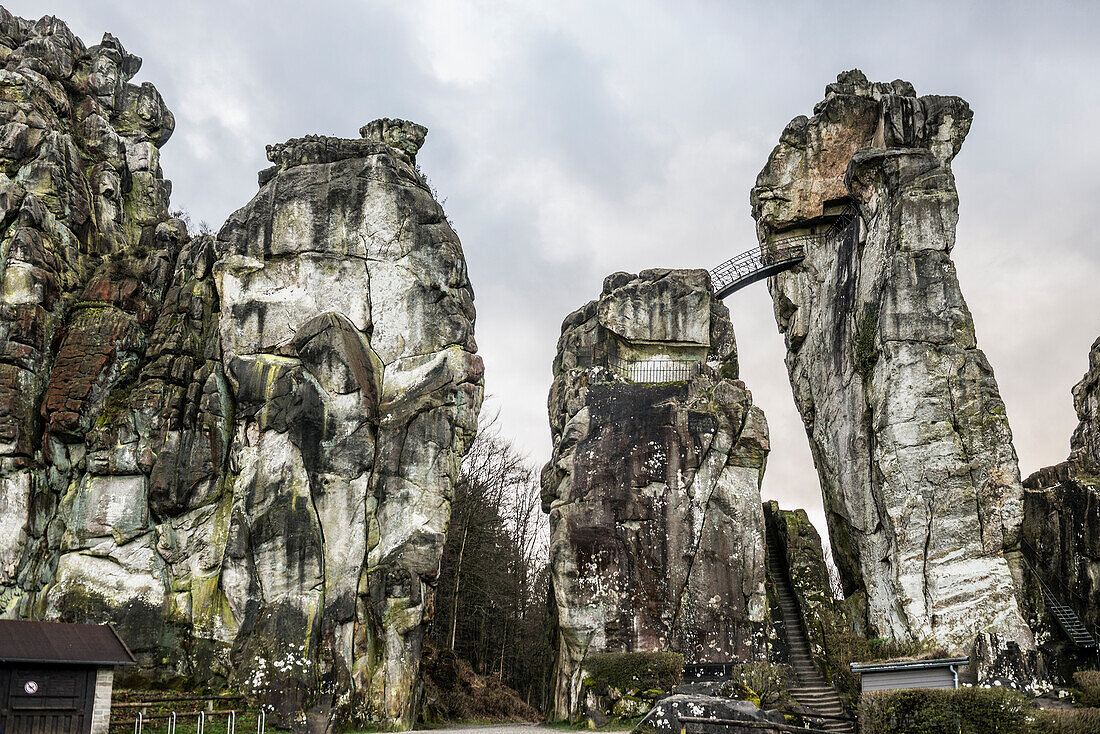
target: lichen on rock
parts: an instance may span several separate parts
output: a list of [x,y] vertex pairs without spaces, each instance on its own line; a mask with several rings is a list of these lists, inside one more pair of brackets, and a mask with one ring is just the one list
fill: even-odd
[[235,686],[275,707],[278,725],[320,731],[351,721],[403,728],[414,722],[422,626],[429,611],[460,460],[475,432],[482,396],[482,363],[475,350],[473,295],[459,241],[414,161],[427,129],[407,121],[383,119],[364,126],[362,140],[307,137],[272,146],[259,193],[214,235],[190,236],[183,221],[169,215],[170,184],[162,177],[158,151],[171,135],[174,119],[152,84],[129,84],[141,63],[110,35],[88,49],[56,18],[27,22],[0,9],[0,114],[2,292],[0,329],[0,612],[16,616],[114,623],[139,660],[141,674],[167,682]]
[[617,273],[605,279],[602,296],[564,319],[548,404],[555,452],[542,473],[543,504],[551,519],[551,569],[557,621],[553,716],[574,719],[583,706],[584,659],[593,653],[679,652],[688,663],[748,659],[766,655],[763,522],[759,488],[769,447],[766,420],[742,382],[736,380],[736,346],[727,310],[713,295],[706,271],[649,270],[637,275]]
[[1018,540],[1022,511],[1022,489],[1008,422],[990,364],[975,342],[973,325],[951,261],[959,203],[950,166],[970,126],[972,112],[960,97],[918,96],[908,82],[870,83],[858,70],[841,74],[809,117],[792,119],[757,179],[751,198],[760,243],[770,247],[790,236],[824,234],[849,206],[858,214],[838,235],[816,239],[799,265],[768,280],[777,321],[786,341],[788,373],[819,474],[834,553],[847,593],[865,592],[871,633],[898,639],[924,638],[958,651],[968,650],[978,632],[988,632],[1027,648],[1032,639],[1017,602],[1013,572],[1020,576]]

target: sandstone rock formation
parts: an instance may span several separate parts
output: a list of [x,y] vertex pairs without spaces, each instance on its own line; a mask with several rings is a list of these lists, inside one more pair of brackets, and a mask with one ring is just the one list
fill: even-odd
[[1092,345],[1088,369],[1082,380],[1073,388],[1074,405],[1080,422],[1071,439],[1071,453],[1067,461],[1039,470],[1025,481],[1023,539],[1025,553],[1046,585],[1055,593],[1060,604],[1070,606],[1090,629],[1100,628],[1100,338]]
[[765,653],[764,539],[759,487],[769,446],[766,421],[737,375],[736,347],[727,309],[713,297],[706,271],[648,270],[636,276],[618,272],[605,279],[602,296],[564,319],[548,406],[555,451],[542,476],[543,502],[551,522],[551,572],[557,618],[554,716],[574,719],[582,702],[583,661],[589,652],[681,651],[687,662],[726,661]]
[[813,240],[802,264],[769,280],[779,327],[785,336],[789,376],[820,477],[834,554],[848,593],[865,592],[871,633],[895,638],[922,637],[960,651],[968,649],[976,632],[988,632],[1026,647],[1032,638],[1017,605],[1011,566],[1015,563],[1022,510],[1022,487],[1007,418],[990,365],[976,343],[972,319],[961,293],[950,254],[954,245],[958,202],[951,166],[973,119],[967,103],[958,97],[917,96],[909,82],[869,83],[858,70],[840,75],[810,118],[798,116],[787,126],[752,190],[751,201],[761,247],[773,247],[788,236],[823,234],[850,204],[859,214],[840,234]]
[[[822,674],[826,674],[825,659],[825,625],[834,622],[838,606],[833,596],[820,537],[804,509],[782,510],[774,500],[763,504],[766,531],[770,533],[785,566],[791,590],[797,603],[801,626],[806,635],[812,661]],[[777,634],[785,636],[783,625],[775,624]],[[788,649],[785,638],[779,646]],[[769,568],[769,581],[773,571]],[[780,603],[777,597],[773,604]]]
[[129,85],[141,62],[109,35],[89,50],[53,17],[33,23],[0,12],[0,75],[3,284],[0,308],[0,602],[4,615],[114,622],[149,676],[240,686],[275,706],[282,725],[319,730],[344,720],[411,725],[423,619],[429,611],[460,459],[475,431],[482,395],[481,360],[475,355],[473,298],[459,241],[414,162],[427,130],[401,120],[380,120],[363,127],[360,140],[309,137],[270,147],[259,193],[213,236],[190,237],[183,222],[170,216],[158,151],[172,132],[173,118],[151,84]]

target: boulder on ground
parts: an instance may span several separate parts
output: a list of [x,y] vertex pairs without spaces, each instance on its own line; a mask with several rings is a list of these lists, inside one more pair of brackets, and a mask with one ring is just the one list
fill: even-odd
[[[763,724],[786,724],[786,718],[781,712],[770,710],[762,710],[751,702],[703,695],[677,694],[659,701],[634,730],[634,734],[679,734],[686,728],[682,717],[753,722],[759,722]],[[694,723],[693,731],[702,734],[730,734],[730,727],[718,723],[709,724]],[[762,727],[737,727],[738,734],[770,734],[774,729]]]

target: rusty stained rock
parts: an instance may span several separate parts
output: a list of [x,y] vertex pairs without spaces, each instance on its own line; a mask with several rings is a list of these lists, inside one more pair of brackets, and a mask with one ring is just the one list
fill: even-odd
[[214,235],[189,236],[185,222],[169,215],[170,184],[160,170],[159,151],[171,135],[174,119],[151,83],[130,84],[141,63],[111,35],[89,49],[54,17],[28,22],[0,9],[0,246],[4,253],[0,299],[0,611],[6,616],[114,623],[147,677],[193,685],[234,686],[275,707],[277,725],[320,732],[349,722],[407,729],[414,722],[421,637],[438,568],[461,458],[476,429],[482,394],[482,365],[475,344],[473,296],[460,243],[413,161],[427,131],[414,123],[388,119],[369,123],[357,141],[309,136],[273,146],[259,193]]

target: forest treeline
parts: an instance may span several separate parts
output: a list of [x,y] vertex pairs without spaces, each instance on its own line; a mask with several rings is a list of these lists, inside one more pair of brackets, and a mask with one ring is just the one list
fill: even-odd
[[481,676],[496,678],[538,710],[543,712],[551,667],[548,552],[549,536],[547,515],[542,514],[538,472],[500,433],[493,419],[482,426],[465,459],[452,504],[451,521],[443,554],[434,605],[434,613],[427,632],[429,644],[438,650],[452,650]]

